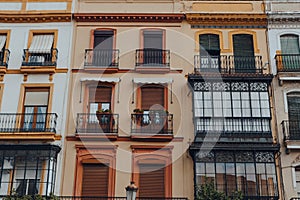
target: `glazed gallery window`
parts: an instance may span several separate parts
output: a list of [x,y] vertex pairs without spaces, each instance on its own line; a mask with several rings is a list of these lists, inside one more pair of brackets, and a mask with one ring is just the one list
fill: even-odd
[[198,186],[209,182],[213,182],[218,191],[224,192],[225,194],[229,196],[236,191],[241,191],[244,197],[274,197],[278,196],[275,161],[273,152],[255,151],[215,151],[198,155],[195,165],[196,171],[196,181]]
[[269,97],[267,86],[267,83],[257,82],[250,83],[248,82],[200,82],[195,84],[194,101],[194,112],[197,119],[197,130],[204,130],[209,131],[209,130],[232,131],[255,131],[259,132],[264,131],[270,131],[270,117],[271,119]]
[[0,155],[0,168],[1,180],[0,195],[5,195],[9,194],[13,191],[16,191],[18,195],[49,194],[54,191],[55,180],[56,172],[56,155],[55,151],[47,150],[24,150],[1,150]]

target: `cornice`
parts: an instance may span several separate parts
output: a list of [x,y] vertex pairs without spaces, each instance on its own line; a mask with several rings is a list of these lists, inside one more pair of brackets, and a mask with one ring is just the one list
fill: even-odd
[[223,25],[221,26],[227,25],[231,26],[233,25],[237,25],[242,26],[240,25],[255,26],[266,26],[267,24],[267,18],[266,14],[225,14],[201,13],[190,13],[186,14],[186,19],[188,23],[193,25],[197,24],[206,25]]
[[184,19],[184,14],[155,14],[157,13],[148,14],[140,13],[142,14],[136,13],[128,13],[124,14],[110,13],[98,14],[100,13],[82,13],[78,14],[73,14],[75,21],[80,22],[153,22],[162,23],[160,22],[167,23],[181,23]]
[[66,13],[46,14],[2,14],[4,13],[0,14],[0,23],[36,23],[55,22],[71,22],[72,17],[71,13]]

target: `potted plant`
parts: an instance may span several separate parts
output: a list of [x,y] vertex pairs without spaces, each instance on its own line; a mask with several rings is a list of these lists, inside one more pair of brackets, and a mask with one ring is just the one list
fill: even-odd
[[133,116],[133,120],[139,125],[141,125],[143,120],[143,114],[144,110],[143,109],[135,108],[133,111],[135,115]]
[[105,132],[109,132],[110,128],[111,128],[111,124],[113,121],[113,116],[110,114],[112,113],[111,110],[107,109],[100,109],[102,110],[97,110],[96,113],[97,118],[99,122],[99,124],[101,127],[104,133]]

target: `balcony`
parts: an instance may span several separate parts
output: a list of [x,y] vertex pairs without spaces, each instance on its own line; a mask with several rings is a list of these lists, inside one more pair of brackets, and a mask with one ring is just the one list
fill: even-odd
[[277,54],[275,57],[277,69],[278,72],[300,72],[300,54]]
[[7,68],[10,54],[10,51],[8,49],[4,49],[4,51],[0,51],[0,71],[3,66],[5,69]]
[[197,139],[202,141],[204,137],[208,136],[217,139],[221,141],[227,142],[231,141],[232,142],[252,141],[261,142],[272,142],[271,125],[270,120],[272,119],[265,117],[258,118],[252,117],[196,117],[195,120],[196,131],[197,135],[196,134]]
[[152,138],[157,138],[168,139],[173,138],[173,114],[170,114],[163,111],[150,111],[150,113],[146,114],[138,114],[140,113],[131,114],[131,128],[132,138],[148,138],[148,139]]
[[44,113],[46,114],[38,113],[40,114],[18,113],[14,114],[8,113],[0,113],[0,139],[27,139],[50,140],[57,140],[62,136],[56,135],[57,114],[53,113]]
[[137,49],[136,52],[136,70],[139,71],[143,72],[152,71],[152,72],[157,70],[160,72],[168,72],[170,69],[170,50],[152,49]]
[[[124,197],[114,197],[96,196],[54,196],[55,199],[60,200],[125,200],[128,198]],[[188,198],[182,197],[136,197],[136,200],[188,200]],[[7,195],[9,196],[4,195],[0,195],[1,199],[2,197],[6,197],[9,199],[17,199],[17,196],[13,195]],[[35,198],[35,196],[32,196],[32,200],[40,200],[39,197]],[[51,198],[48,194],[47,198],[45,199],[51,199]],[[28,200],[31,200],[30,195],[28,195]],[[43,197],[46,197],[46,196],[43,195]]]
[[98,114],[84,113],[79,113],[78,115],[77,113],[76,128],[76,135],[82,137],[86,136],[87,137],[103,137],[103,136],[107,137],[116,138],[118,133],[119,115],[117,114],[110,114],[102,113]]
[[288,149],[300,149],[300,121],[292,120],[283,120],[281,124],[283,133],[283,138],[285,145],[287,148]]
[[241,73],[262,74],[263,72],[262,56],[255,56],[251,57],[247,56],[243,56],[223,55],[217,55],[211,56],[203,55],[205,56],[199,55],[195,55],[194,58],[194,69],[195,73],[212,72],[225,73],[230,74]]
[[114,70],[112,69],[118,70],[119,64],[119,50],[115,49],[87,49],[85,50],[84,65],[85,69],[91,69]]

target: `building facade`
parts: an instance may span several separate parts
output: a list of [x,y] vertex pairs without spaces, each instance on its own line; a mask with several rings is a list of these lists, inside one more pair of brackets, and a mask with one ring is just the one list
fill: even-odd
[[223,192],[228,196],[234,196],[237,191],[241,192],[245,199],[280,199],[280,193],[278,176],[277,159],[279,155],[279,144],[274,139],[274,114],[272,110],[272,100],[271,85],[273,76],[268,66],[267,25],[267,17],[265,13],[263,1],[228,1],[224,2],[189,2],[186,18],[195,35],[196,44],[194,72],[188,75],[188,79],[193,95],[193,105],[195,137],[189,150],[194,162],[194,184],[196,188],[209,182],[213,182],[217,190]]
[[[188,37],[184,40],[183,33],[188,27],[181,12],[181,3],[171,1],[158,2],[150,1],[133,2],[123,1],[115,2],[107,1],[76,1],[73,18],[74,22],[74,38],[72,42],[72,71],[70,81],[68,116],[65,147],[65,159],[61,194],[68,196],[83,196],[126,197],[125,188],[132,180],[138,188],[137,196],[141,198],[193,198],[193,183],[192,160],[187,151],[190,142],[193,138],[193,130],[189,90],[185,75],[193,70],[192,59],[192,50],[193,38]],[[184,41],[179,43],[174,41]]]
[[278,142],[281,144],[281,162],[282,176],[280,177],[283,181],[282,188],[286,199],[296,198],[300,196],[299,173],[300,175],[299,166],[299,111],[299,64],[300,66],[299,57],[299,38],[300,34],[299,27],[299,23],[300,15],[299,10],[300,2],[272,1],[268,1],[266,5],[266,11],[268,15],[268,32],[270,55],[270,66],[275,77],[273,81],[274,109],[277,125],[276,129],[277,133],[276,137]]
[[62,160],[61,150],[65,127],[65,108],[67,100],[66,91],[68,91],[68,74],[70,50],[69,46],[72,36],[71,13],[72,1],[68,0],[54,1],[50,0],[42,1],[37,0],[29,1],[15,0],[17,1],[0,1],[0,8],[0,69],[1,110],[0,117],[0,180],[1,184],[0,191],[1,196],[17,193],[19,195],[30,195],[37,194],[48,195],[52,193],[59,194]]

